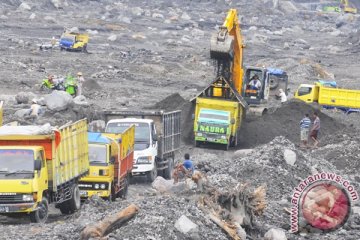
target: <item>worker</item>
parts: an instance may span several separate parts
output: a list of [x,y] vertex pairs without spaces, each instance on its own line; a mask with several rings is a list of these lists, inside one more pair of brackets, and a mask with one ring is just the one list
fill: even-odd
[[260,90],[262,85],[261,84],[261,80],[260,82],[258,74],[255,74],[251,79],[251,81],[249,83],[249,88],[252,90]]
[[58,41],[54,38],[56,37],[52,37],[51,44],[52,48],[54,48],[57,42]]
[[280,100],[282,104],[286,102],[287,101],[287,97],[285,91],[284,93],[283,89],[279,89],[279,94]]
[[309,131],[311,123],[311,121],[309,117],[309,114],[305,114],[304,118],[300,121],[300,133],[301,143],[302,143],[301,147],[306,147],[307,145],[309,135]]
[[54,89],[55,85],[54,80],[54,76],[50,74],[49,74],[46,80],[45,78],[42,83],[42,87],[45,87],[49,89]]
[[78,72],[77,75],[77,96],[83,95],[82,94],[83,84],[85,81],[84,77],[83,76],[82,72]]
[[314,143],[313,147],[316,148],[319,142],[318,139],[318,134],[320,130],[320,118],[318,117],[318,113],[316,112],[314,112],[313,115],[314,120],[313,125],[310,132],[310,137],[314,142]]
[[38,103],[36,99],[32,99],[32,105],[30,106],[29,113],[29,117],[26,117],[31,120],[32,120],[32,123],[35,124],[38,117],[41,112],[41,107]]
[[184,161],[183,163],[176,166],[174,170],[173,175],[174,183],[177,183],[179,180],[179,178],[183,178],[187,177],[191,178],[194,172],[194,166],[189,154],[187,152],[184,156]]

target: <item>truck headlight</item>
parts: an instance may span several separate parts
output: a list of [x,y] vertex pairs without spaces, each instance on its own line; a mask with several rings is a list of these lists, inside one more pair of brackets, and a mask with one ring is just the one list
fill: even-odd
[[151,163],[151,156],[141,156],[143,157],[139,157],[137,160],[137,164],[147,164]]
[[22,200],[27,202],[32,201],[33,201],[33,195],[28,194],[24,194],[22,198]]
[[226,139],[227,138],[226,135],[222,135],[221,137],[222,139]]
[[95,184],[94,187],[95,189],[99,189],[99,184]]
[[105,184],[101,184],[100,187],[101,189],[105,189],[106,185],[105,187]]
[[201,137],[202,136],[204,135],[200,132],[196,132],[198,133],[196,135]]

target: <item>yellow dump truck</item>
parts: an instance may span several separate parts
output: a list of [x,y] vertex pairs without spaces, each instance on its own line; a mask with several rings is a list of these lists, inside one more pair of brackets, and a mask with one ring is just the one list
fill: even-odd
[[85,119],[74,123],[65,125],[57,129],[53,128],[48,125],[40,126],[4,126],[0,127],[0,214],[7,215],[29,214],[31,222],[45,222],[48,216],[48,207],[51,202],[55,203],[55,207],[59,208],[63,214],[73,213],[80,208],[80,191],[78,186],[78,182],[81,177],[88,174],[89,168],[87,133],[87,124]]
[[85,199],[94,195],[97,195],[108,200],[113,201],[118,197],[126,198],[128,188],[130,175],[133,168],[134,154],[135,130],[135,126],[133,125],[119,134],[99,133],[88,133],[89,153],[90,168],[89,175],[82,178],[79,184],[80,190],[81,198]]
[[87,45],[89,41],[89,36],[87,33],[67,32],[64,32],[61,37],[59,42],[60,50],[77,51],[87,52]]
[[196,100],[194,127],[195,142],[196,146],[206,142],[222,144],[226,150],[231,146],[236,146],[238,139],[238,131],[241,125],[244,115],[244,109],[241,104],[237,101],[218,99],[197,97]]
[[339,109],[343,111],[348,114],[354,112],[360,112],[360,90],[345,89],[333,87],[324,86],[317,82],[313,84],[301,84],[295,93],[295,98],[299,99],[308,103],[316,102],[325,108],[334,108]]

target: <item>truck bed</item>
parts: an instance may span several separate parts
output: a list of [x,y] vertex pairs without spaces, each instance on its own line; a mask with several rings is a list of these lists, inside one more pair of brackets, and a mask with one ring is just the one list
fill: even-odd
[[336,88],[320,87],[319,92],[319,96],[318,103],[321,105],[327,106],[331,106],[347,108],[360,108],[360,90],[355,90]]

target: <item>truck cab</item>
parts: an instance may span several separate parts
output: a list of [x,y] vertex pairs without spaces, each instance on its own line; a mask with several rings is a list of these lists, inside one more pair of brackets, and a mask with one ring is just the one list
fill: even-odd
[[153,119],[124,118],[123,119],[115,119],[111,120],[107,123],[105,132],[110,133],[121,133],[125,129],[132,125],[135,125],[135,135],[134,158],[134,164],[132,172],[132,176],[146,174],[150,180],[154,180],[157,175],[156,158],[158,154],[158,144],[157,133],[155,125]]
[[36,220],[35,210],[36,210],[43,197],[46,197],[46,191],[48,187],[48,175],[46,162],[43,148],[34,146],[0,146],[0,214],[6,215],[13,213],[25,213],[30,214],[32,221]]
[[319,87],[318,85],[310,84],[301,84],[296,91],[294,95],[295,97],[296,98],[301,100],[307,103],[316,102],[318,102],[319,96]]
[[199,114],[197,117],[196,127],[197,131],[196,130],[195,140],[197,143],[202,142],[211,142],[223,144],[227,145],[230,138],[231,129],[231,116],[229,111],[226,111],[210,109],[203,108],[199,110]]
[[101,133],[88,133],[89,145],[89,162],[90,166],[89,171],[89,175],[83,177],[79,183],[80,193],[82,199],[97,195],[103,198],[109,199],[112,193],[114,174],[114,164],[117,153],[119,151],[119,147],[111,139],[101,136]]
[[62,35],[59,42],[60,49],[62,50],[66,49],[67,50],[81,51],[86,52],[87,50],[87,44],[89,40],[89,38],[88,34],[83,33],[67,32],[66,32],[62,34]]

